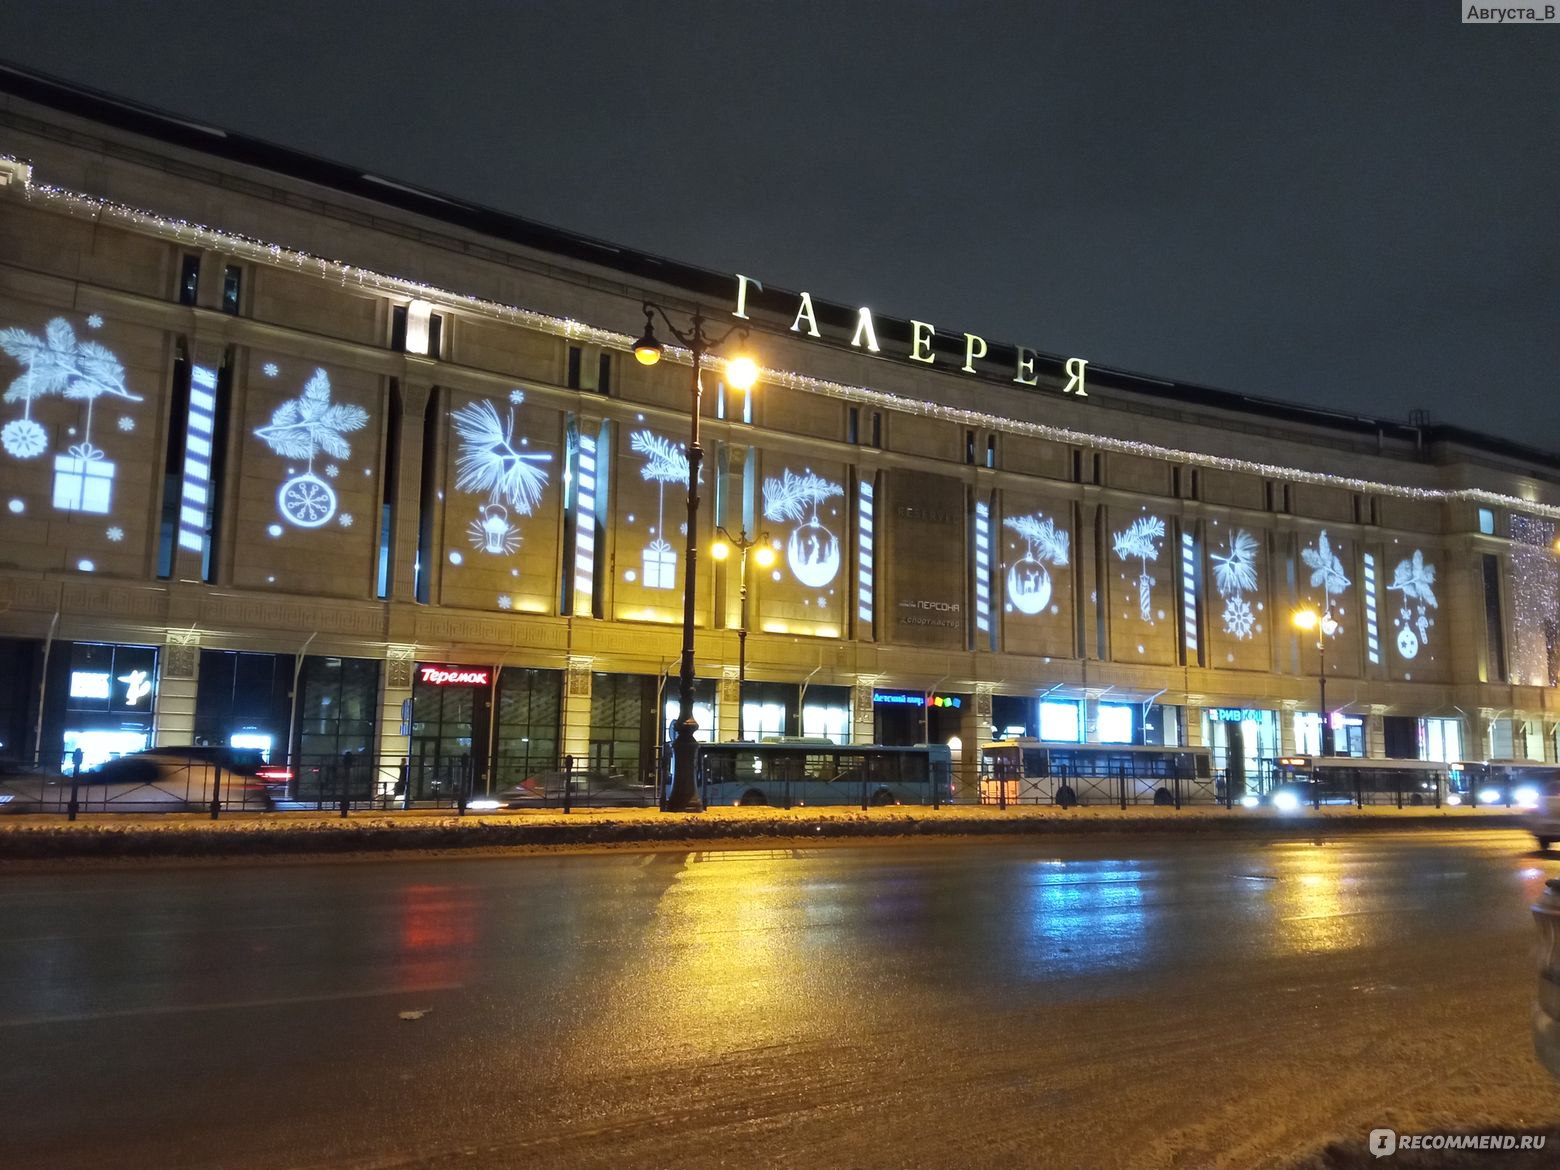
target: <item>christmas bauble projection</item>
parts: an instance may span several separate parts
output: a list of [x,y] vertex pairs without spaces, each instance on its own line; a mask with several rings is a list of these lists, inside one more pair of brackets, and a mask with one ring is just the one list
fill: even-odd
[[1429,644],[1429,634],[1436,621],[1431,613],[1439,607],[1434,590],[1436,575],[1435,565],[1425,561],[1422,549],[1415,549],[1410,558],[1401,561],[1395,566],[1393,579],[1386,587],[1387,591],[1399,593],[1401,605],[1392,622],[1396,631],[1396,648],[1402,658],[1413,661]]
[[824,589],[836,579],[841,563],[841,545],[837,534],[825,524],[820,516],[820,508],[826,501],[843,496],[843,486],[805,469],[800,475],[784,467],[780,478],[766,477],[763,486],[763,513],[769,521],[794,523],[785,543],[786,564],[792,574],[801,584],[814,589]]
[[[39,400],[57,396],[73,404],[77,423],[66,425],[65,435],[76,441],[53,456],[52,507],[65,512],[107,515],[113,511],[116,464],[92,439],[99,401],[106,399],[138,405],[144,398],[128,389],[125,368],[113,351],[89,337],[80,337],[71,322],[63,316],[50,319],[37,334],[19,326],[0,330],[0,349],[22,368],[3,395],[4,405],[20,407],[20,414],[0,425],[0,447],[9,458],[25,462],[45,456],[50,450],[50,432],[33,414]],[[133,414],[120,414],[115,427],[123,435],[134,431],[137,422]],[[18,497],[8,502],[9,514],[25,514],[26,502]],[[94,313],[84,320],[87,330],[99,330],[104,324],[102,317]],[[104,531],[108,541],[123,540],[123,529],[112,525]],[[99,432],[103,430],[101,418],[97,418]]]
[[[455,491],[481,500],[467,520],[465,531],[468,548],[478,557],[514,558],[523,548],[522,519],[532,516],[543,498],[553,454],[531,448],[531,439],[517,430],[516,409],[524,403],[523,390],[511,391],[509,406],[503,411],[491,400],[479,399],[450,412],[451,425],[460,449],[456,459]],[[513,593],[500,593],[496,603],[501,610],[514,607]],[[463,559],[459,551],[450,550],[449,562],[458,566]],[[511,566],[511,575],[519,577],[519,566]]]
[[[346,435],[364,429],[370,417],[362,406],[333,401],[329,375],[324,368],[316,368],[298,397],[286,400],[274,411],[270,423],[254,431],[275,453],[289,462],[277,494],[278,515],[289,525],[306,530],[321,528],[334,518],[340,527],[352,527],[352,514],[338,511],[338,498],[330,480],[337,478],[353,452]],[[332,461],[317,470],[316,461],[322,454]],[[267,366],[265,371],[269,377],[275,366]]]
[[[1069,536],[1066,530],[1057,528],[1052,519],[1039,512],[1005,518],[1004,525],[1021,539],[1023,552],[1009,563],[1004,579],[1007,611],[1029,616],[1040,615],[1050,605],[1053,594],[1051,569],[1066,567],[1069,562]],[[1015,543],[1009,551],[1019,552]]]

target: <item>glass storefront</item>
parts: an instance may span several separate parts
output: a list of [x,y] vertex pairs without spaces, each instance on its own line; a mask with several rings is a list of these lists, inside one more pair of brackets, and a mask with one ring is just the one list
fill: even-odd
[[1213,767],[1217,773],[1223,773],[1236,796],[1262,782],[1280,753],[1278,716],[1275,711],[1249,708],[1208,708],[1201,711],[1203,742],[1210,750]]
[[33,753],[33,739],[39,694],[42,642],[19,639],[0,639],[0,759],[17,760],[30,759]]
[[194,742],[259,751],[266,762],[282,761],[290,723],[290,697],[295,660],[293,656],[210,650],[201,650],[194,727]]
[[657,687],[655,677],[596,673],[592,679],[589,768],[593,771],[622,774],[642,784],[654,784],[656,741],[654,710]]
[[[543,771],[556,770],[561,766],[560,740],[562,704],[562,673],[552,670],[507,667],[502,670],[499,681],[498,716],[494,737],[494,768],[495,785],[515,782]],[[576,766],[585,766],[582,760]]]
[[804,737],[826,739],[839,744],[851,743],[852,728],[850,687],[815,684],[806,688],[801,699],[801,733]]
[[50,657],[46,704],[45,750],[41,754],[43,763],[70,768],[74,752],[81,751],[81,769],[88,770],[119,756],[152,746],[159,660],[156,647],[77,642],[55,644]]
[[375,752],[379,676],[381,664],[379,660],[316,656],[308,656],[299,675],[298,716],[298,754],[301,761],[336,760],[349,753],[368,757]]

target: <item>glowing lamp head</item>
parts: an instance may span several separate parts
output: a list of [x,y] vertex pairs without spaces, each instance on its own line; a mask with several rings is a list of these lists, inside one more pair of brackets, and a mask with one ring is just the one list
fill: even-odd
[[713,559],[717,561],[725,561],[730,554],[731,546],[723,540],[717,540],[712,545],[710,549],[710,554]]
[[633,345],[633,352],[636,359],[641,365],[652,366],[658,363],[662,356],[664,347],[655,334],[653,326],[653,310],[647,306],[644,310],[646,319],[644,333]]
[[736,356],[727,362],[724,375],[727,385],[739,391],[747,391],[757,382],[759,374],[758,364],[746,354]]
[[1292,624],[1296,629],[1307,632],[1314,631],[1321,622],[1315,610],[1303,609],[1295,612],[1292,616]]
[[767,544],[761,544],[754,549],[753,554],[756,564],[763,569],[768,569],[776,563],[776,555],[774,549]]

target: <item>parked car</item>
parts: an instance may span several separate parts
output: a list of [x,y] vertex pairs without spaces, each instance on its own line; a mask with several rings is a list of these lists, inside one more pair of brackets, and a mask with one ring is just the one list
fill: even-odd
[[[574,806],[643,807],[656,805],[656,791],[653,785],[640,784],[624,773],[603,771],[576,771],[567,775],[570,801]],[[469,802],[468,807],[506,807],[512,809],[561,805],[563,799],[565,775],[563,771],[548,771],[533,775],[520,782],[493,793],[490,797],[478,797]]]

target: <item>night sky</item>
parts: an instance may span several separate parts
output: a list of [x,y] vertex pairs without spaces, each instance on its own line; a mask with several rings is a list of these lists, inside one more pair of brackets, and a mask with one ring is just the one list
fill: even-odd
[[1463,26],[1457,1],[1257,4],[815,4],[379,3],[85,4],[54,0],[0,7],[0,57],[83,84],[573,230],[832,300],[1149,374],[1390,418],[1423,406],[1433,417],[1560,449],[1554,394],[1560,327],[1560,26]]

